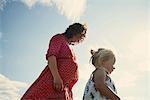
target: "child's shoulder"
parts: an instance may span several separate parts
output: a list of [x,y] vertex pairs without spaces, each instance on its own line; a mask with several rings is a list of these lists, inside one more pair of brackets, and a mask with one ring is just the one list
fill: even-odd
[[105,75],[106,77],[107,73],[106,70],[102,67],[98,67],[100,68],[96,68],[94,72],[94,74],[103,75]]
[[94,70],[96,71],[93,72],[93,79],[96,80],[105,80],[107,75],[106,71],[102,68],[98,68]]

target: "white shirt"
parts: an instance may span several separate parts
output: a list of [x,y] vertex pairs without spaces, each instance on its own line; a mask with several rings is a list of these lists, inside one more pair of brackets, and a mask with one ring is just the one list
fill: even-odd
[[[100,91],[96,90],[94,83],[95,84],[93,81],[93,73],[96,71],[92,71],[94,72],[92,73],[90,78],[87,83],[84,91],[83,100],[110,100],[108,98],[102,95],[101,95]],[[108,87],[116,93],[117,93],[117,91],[115,87],[114,83],[108,74],[107,73],[105,82]]]

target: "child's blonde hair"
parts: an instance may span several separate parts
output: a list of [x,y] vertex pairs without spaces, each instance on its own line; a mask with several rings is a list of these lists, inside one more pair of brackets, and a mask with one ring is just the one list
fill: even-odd
[[91,50],[92,57],[91,55],[92,64],[96,67],[94,68],[98,68],[102,66],[102,62],[106,61],[110,59],[114,59],[113,58],[115,59],[114,62],[114,64],[116,59],[115,56],[114,54],[111,50],[103,48],[99,48],[97,51]]

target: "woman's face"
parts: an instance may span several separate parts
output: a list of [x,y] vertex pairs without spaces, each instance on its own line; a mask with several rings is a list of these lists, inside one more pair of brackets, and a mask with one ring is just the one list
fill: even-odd
[[84,39],[85,35],[86,34],[80,33],[82,34],[77,34],[72,37],[72,42],[79,42]]
[[109,73],[110,75],[111,73],[115,68],[114,66],[113,66],[115,62],[115,58],[113,56],[113,58],[108,60],[103,63],[104,64],[103,67],[105,67]]

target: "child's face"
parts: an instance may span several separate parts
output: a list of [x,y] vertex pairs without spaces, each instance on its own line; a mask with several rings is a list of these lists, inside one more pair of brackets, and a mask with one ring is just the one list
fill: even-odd
[[115,69],[113,65],[114,65],[115,61],[115,60],[114,56],[113,58],[108,60],[103,63],[103,67],[105,67],[108,71],[110,75],[111,73],[114,69]]

